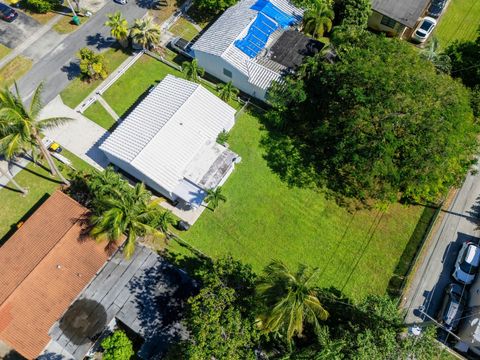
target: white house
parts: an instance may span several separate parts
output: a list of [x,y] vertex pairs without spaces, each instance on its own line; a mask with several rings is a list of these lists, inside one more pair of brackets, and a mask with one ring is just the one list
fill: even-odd
[[222,184],[234,169],[234,164],[239,161],[239,156],[216,142],[219,133],[230,130],[234,126],[236,110],[200,85],[168,74],[122,122],[100,147],[112,163],[172,201],[179,201],[197,208],[201,204],[208,190]]
[[313,55],[320,50],[323,45],[293,29],[302,20],[303,10],[295,7],[286,0],[242,0],[234,6],[226,10],[212,26],[193,44],[192,49],[199,65],[212,75],[225,82],[231,81],[237,88],[246,93],[261,100],[265,100],[267,91],[273,81],[280,80],[282,75],[295,70],[305,56]]

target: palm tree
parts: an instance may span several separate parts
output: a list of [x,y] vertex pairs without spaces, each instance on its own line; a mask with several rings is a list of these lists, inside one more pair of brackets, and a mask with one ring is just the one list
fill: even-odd
[[205,201],[208,203],[210,210],[211,208],[213,212],[218,206],[220,201],[225,202],[226,202],[226,198],[222,193],[222,188],[223,187],[219,186],[216,188],[207,190],[207,195],[205,199]]
[[136,19],[134,24],[130,30],[130,35],[133,41],[141,45],[145,49],[150,49],[154,47],[160,43],[161,30],[159,26],[153,22],[153,17],[148,16],[143,19]]
[[162,232],[156,229],[153,225],[161,210],[157,201],[151,201],[151,193],[147,190],[143,184],[137,184],[134,189],[127,191],[112,190],[114,196],[100,198],[96,204],[98,212],[92,216],[90,220],[92,227],[89,234],[100,242],[106,240],[108,241],[107,248],[112,248],[123,235],[127,237],[124,249],[125,258],[130,258],[135,249],[135,243],[138,236],[145,237],[162,238],[166,237]]
[[173,225],[177,222],[171,211],[165,210],[166,211],[159,212],[155,218],[154,217],[153,222],[152,224],[156,229],[160,231],[167,236],[168,236],[169,232],[169,226]]
[[219,96],[223,101],[227,102],[231,99],[235,99],[236,96],[238,96],[239,90],[233,86],[232,81],[227,82],[229,83],[223,84],[219,84],[217,88],[218,92],[219,92]]
[[8,179],[9,183],[11,183],[21,192],[24,197],[28,194],[28,189],[23,187],[18,184],[10,172],[8,165],[9,163],[6,161],[1,161],[0,159],[0,176],[4,176]]
[[128,23],[126,19],[122,15],[120,11],[118,11],[113,14],[107,14],[108,20],[104,25],[111,28],[110,32],[111,36],[115,37],[122,47],[126,47],[127,43],[128,35]]
[[439,47],[439,42],[437,38],[433,37],[430,42],[425,48],[420,51],[420,56],[429,61],[433,64],[438,72],[449,74],[452,68],[451,59],[448,55],[438,53]]
[[65,178],[56,165],[50,153],[42,141],[42,134],[44,130],[56,127],[72,119],[64,117],[51,118],[39,120],[38,118],[43,106],[41,102],[41,96],[43,88],[43,84],[39,85],[34,92],[30,107],[26,107],[21,98],[16,83],[15,86],[15,94],[6,88],[0,92],[0,139],[1,147],[8,150],[10,154],[18,153],[20,149],[27,150],[32,149],[34,153],[38,149],[41,155],[47,162],[52,176],[57,175],[64,184],[69,185],[69,181]]
[[318,272],[317,268],[311,269],[301,264],[296,273],[292,273],[284,263],[278,260],[274,260],[264,268],[263,274],[257,282],[256,290],[259,299],[265,310],[259,316],[259,324],[262,330],[268,333],[273,332],[285,335],[289,343],[294,335],[302,336],[305,321],[313,325],[317,331],[320,327],[320,320],[326,320],[329,315],[320,302],[316,292],[312,285]]
[[199,82],[200,78],[204,75],[205,71],[204,69],[198,66],[198,62],[196,58],[191,61],[186,61],[182,63],[182,71],[187,79],[197,83]]
[[322,38],[325,32],[329,32],[332,28],[332,21],[334,18],[334,13],[330,6],[330,4],[324,0],[315,0],[311,7],[305,11],[303,22],[303,31],[317,39]]

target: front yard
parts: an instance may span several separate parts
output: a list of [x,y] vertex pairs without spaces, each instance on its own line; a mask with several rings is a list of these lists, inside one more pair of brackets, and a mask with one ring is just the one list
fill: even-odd
[[[56,189],[60,187],[58,178],[50,176],[50,172],[42,166],[35,166],[30,161],[27,167],[15,176],[15,180],[22,186],[29,188],[29,193],[24,197],[14,190],[13,185],[7,185],[7,188],[0,188],[0,215],[0,246],[6,239],[7,235],[11,235],[10,232],[15,230],[17,223],[30,215],[36,208],[39,202],[44,200],[47,195],[52,193]],[[68,151],[64,149],[62,154],[71,160],[74,166],[77,170],[81,170],[91,168],[88,164]],[[63,171],[66,173],[67,169]]]
[[2,79],[2,85],[10,86],[17,80],[23,76],[23,75],[29,71],[32,66],[32,61],[29,59],[19,55],[13,59],[0,69],[0,79]]
[[439,39],[441,48],[446,47],[455,40],[474,40],[480,25],[480,1],[476,0],[451,0],[449,5],[445,13],[439,23],[434,35]]

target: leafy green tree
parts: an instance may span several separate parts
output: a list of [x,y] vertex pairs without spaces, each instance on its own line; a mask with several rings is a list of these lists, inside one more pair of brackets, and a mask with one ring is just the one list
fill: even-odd
[[117,330],[111,335],[104,339],[101,343],[101,345],[104,351],[101,357],[105,360],[129,360],[134,354],[132,342],[130,340],[124,332],[120,330]]
[[152,226],[153,226],[167,236],[169,231],[169,227],[172,226],[177,223],[176,219],[173,215],[171,211],[166,210],[156,213],[155,216],[152,221]]
[[94,207],[96,210],[90,219],[92,227],[90,233],[91,236],[99,241],[107,241],[107,247],[112,247],[126,234],[126,240],[124,248],[125,258],[130,258],[135,249],[135,244],[138,237],[151,237],[155,239],[161,239],[165,238],[165,234],[155,228],[154,218],[155,220],[161,211],[157,202],[151,200],[151,193],[147,190],[143,184],[138,184],[130,191],[120,191],[116,189],[112,189],[113,196],[103,197],[96,199]]
[[214,211],[218,206],[220,202],[226,202],[227,199],[226,199],[225,195],[223,195],[221,186],[216,187],[218,188],[207,190],[207,195],[205,199],[205,202],[207,202],[209,206],[209,208],[213,210]]
[[319,39],[323,37],[326,32],[330,32],[333,25],[334,13],[329,2],[326,0],[313,0],[309,7],[307,9],[304,14],[303,21],[303,31],[308,34],[315,38]]
[[64,184],[69,185],[69,182],[63,175],[56,165],[50,153],[42,141],[43,131],[49,129],[54,128],[67,122],[73,119],[64,117],[60,117],[44,119],[39,119],[39,115],[43,107],[41,99],[44,84],[40,84],[35,90],[32,98],[30,107],[27,107],[21,98],[17,87],[15,84],[15,93],[6,88],[0,92],[0,151],[9,159],[22,152],[27,151],[39,152],[43,159],[45,159],[50,169],[52,176],[58,176]]
[[198,62],[196,58],[191,61],[184,61],[182,64],[182,71],[186,78],[186,79],[197,83],[200,82],[202,76],[204,76],[205,70],[202,68],[198,66]]
[[268,114],[270,132],[263,142],[266,149],[266,157],[272,169],[291,185],[314,186],[325,189],[341,203],[369,206],[374,201],[393,202],[400,198],[412,201],[435,201],[451,186],[461,181],[474,160],[478,146],[476,137],[479,129],[474,122],[468,90],[448,76],[437,72],[431,63],[419,57],[415,49],[401,41],[378,36],[365,31],[359,31],[357,27],[354,32],[346,33],[336,30],[332,39],[338,56],[334,63],[325,62],[318,56],[308,59],[298,73],[285,81],[291,88],[281,85],[275,86],[269,96],[275,109]]
[[473,113],[477,120],[477,122],[480,121],[480,85],[477,85],[476,87],[472,89],[471,94],[471,105],[473,112]]
[[103,55],[95,53],[94,51],[88,48],[82,48],[78,54],[80,61],[80,70],[82,78],[91,81],[101,79],[105,79],[108,75],[108,71],[106,61]]
[[136,19],[130,31],[130,36],[134,42],[140,45],[145,49],[151,49],[156,47],[160,43],[161,31],[160,26],[155,23],[152,17],[148,16],[142,19]]
[[113,14],[107,14],[108,21],[105,22],[105,26],[110,27],[110,34],[124,47],[126,47],[128,43],[128,33],[129,35],[128,27],[128,23],[126,19],[122,15],[120,11],[118,11]]
[[465,85],[472,88],[480,84],[480,68],[479,64],[480,54],[480,28],[479,26],[478,35],[475,41],[462,41],[464,42],[457,41],[450,45],[445,52],[451,58],[452,64],[452,76],[461,78]]
[[250,266],[244,265],[230,257],[220,259],[213,264],[208,265],[196,272],[196,276],[200,279],[203,285],[199,294],[189,299],[185,323],[190,333],[190,339],[179,348],[177,353],[171,355],[171,359],[188,359],[192,360],[217,359],[256,359],[254,350],[258,345],[260,335],[257,329],[254,312],[255,276]]
[[439,42],[437,38],[433,37],[430,41],[425,48],[420,51],[420,55],[425,59],[433,63],[438,72],[443,72],[441,73],[449,74],[452,66],[450,57],[448,55],[439,53]]
[[335,20],[336,24],[341,25],[349,25],[358,26],[364,29],[368,27],[368,20],[372,12],[371,5],[371,0],[335,0],[333,6],[333,8],[336,15]]
[[262,274],[257,283],[257,294],[263,311],[259,316],[260,322],[260,326],[265,333],[278,333],[286,336],[287,341],[292,341],[293,336],[302,336],[305,323],[311,324],[317,331],[320,327],[320,321],[328,319],[329,314],[322,305],[314,288],[314,282],[318,273],[318,269],[311,269],[303,265],[299,266],[298,270],[294,273],[281,261],[275,260],[265,267]]
[[234,99],[238,96],[239,90],[233,86],[232,80],[225,84],[219,84],[217,87],[218,93],[219,91],[219,96],[223,101],[227,102],[232,99]]
[[205,13],[213,15],[222,12],[228,8],[234,5],[239,1],[237,0],[199,0],[195,3],[199,10]]
[[225,145],[229,138],[229,133],[225,130],[224,130],[218,134],[217,137],[216,142],[222,145]]

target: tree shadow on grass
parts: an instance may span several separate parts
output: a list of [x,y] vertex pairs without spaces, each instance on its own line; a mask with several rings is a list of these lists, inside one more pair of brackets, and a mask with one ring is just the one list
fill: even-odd
[[[18,166],[22,168],[23,171],[26,171],[34,175],[51,182],[54,183],[58,184],[62,184],[63,183],[59,180],[57,180],[52,177],[47,176],[35,171],[34,171],[26,166],[18,165]],[[46,167],[40,164],[37,164],[37,166],[40,166],[43,170],[48,171],[49,171]]]
[[19,221],[15,223],[10,226],[10,230],[1,238],[0,239],[0,246],[4,245],[6,242],[16,231],[18,229],[17,224],[24,222],[50,197],[50,194],[46,193],[23,215],[23,216]]
[[408,242],[405,247],[387,287],[387,293],[394,298],[400,296],[403,289],[404,283],[410,271],[417,254],[422,247],[439,210],[439,207],[428,206],[424,206],[422,214]]

